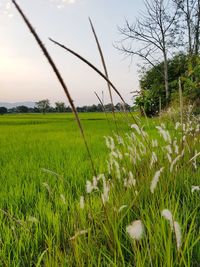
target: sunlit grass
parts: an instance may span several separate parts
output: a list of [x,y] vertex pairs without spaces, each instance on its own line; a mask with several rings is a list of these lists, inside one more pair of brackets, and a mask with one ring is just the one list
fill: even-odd
[[[200,148],[199,142],[193,140],[198,137],[198,133],[192,136],[188,131],[184,156],[173,166],[173,172],[170,171],[171,164],[167,156],[169,143],[163,139],[155,127],[159,125],[160,118],[147,120],[142,118],[143,129],[148,135],[144,141],[139,132],[127,125],[118,113],[119,134],[121,138],[115,136],[110,129],[114,128],[114,121],[110,125],[103,114],[93,113],[89,114],[80,114],[87,138],[99,175],[94,188],[89,195],[86,191],[86,181],[94,182],[93,174],[83,142],[72,114],[51,114],[43,115],[33,114],[0,116],[0,145],[1,149],[0,166],[1,185],[0,190],[1,247],[0,254],[1,266],[198,266],[200,260],[199,239],[199,200],[200,194],[198,190],[191,192],[193,185],[200,185],[199,159],[196,157],[196,165],[188,162]],[[169,130],[171,140],[177,139],[178,152],[176,146],[172,145],[172,162],[182,150],[181,135],[179,130],[175,130],[172,121],[166,119],[162,121]],[[169,223],[161,214],[167,208],[172,214],[174,220],[180,225],[181,233],[181,242],[177,247],[177,241],[175,233]],[[144,224],[144,232],[139,240],[134,240],[134,235],[138,236],[134,229],[132,237],[126,232],[127,227],[139,220]],[[157,171],[164,167],[152,192],[151,185]],[[109,141],[106,148],[104,136],[113,136],[114,145]],[[153,150],[158,158],[150,166]],[[132,133],[138,138],[138,142],[129,138]],[[110,160],[114,162],[110,169],[110,174],[107,165]],[[130,148],[138,147],[133,154]]]

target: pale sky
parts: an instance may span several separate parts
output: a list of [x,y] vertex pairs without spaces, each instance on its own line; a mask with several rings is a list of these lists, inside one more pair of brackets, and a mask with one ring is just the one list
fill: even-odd
[[[85,105],[99,102],[93,92],[95,90],[101,95],[103,89],[105,93],[105,102],[109,102],[106,84],[96,73],[77,59],[60,48],[52,44],[48,39],[49,36],[73,49],[84,56],[102,70],[102,67],[95,41],[90,28],[88,20],[88,15],[92,19],[102,47],[106,61],[110,78],[124,97],[127,102],[131,104],[131,91],[138,89],[137,58],[133,59],[131,69],[129,66],[130,60],[125,60],[123,55],[112,46],[114,42],[120,40],[120,35],[116,26],[123,26],[125,17],[131,22],[134,22],[135,18],[143,7],[143,0],[43,0],[18,0],[18,2],[47,47],[60,70],[76,105]],[[12,5],[8,8],[8,0],[0,0],[0,102],[37,101],[46,98],[50,99],[52,104],[56,101],[62,101],[68,103],[61,87],[37,44],[27,29],[24,23]],[[118,97],[115,97],[115,103],[119,102]]]

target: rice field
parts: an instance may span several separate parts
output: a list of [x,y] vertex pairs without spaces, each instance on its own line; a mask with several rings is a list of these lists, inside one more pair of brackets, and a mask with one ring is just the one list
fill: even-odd
[[177,123],[177,118],[168,117],[152,119],[138,118],[139,124],[135,124],[131,119],[126,120],[122,114],[117,114],[117,129],[110,113],[108,120],[103,113],[85,113],[80,116],[97,173],[95,177],[85,147],[75,120],[72,114],[26,114],[0,116],[0,177],[1,181],[0,194],[0,266],[141,266],[200,266],[200,198],[199,121],[191,116],[185,115],[184,124]]

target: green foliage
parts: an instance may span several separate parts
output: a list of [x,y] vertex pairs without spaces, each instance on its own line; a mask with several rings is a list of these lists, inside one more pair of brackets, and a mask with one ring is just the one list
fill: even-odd
[[0,107],[0,114],[3,115],[7,113],[7,108],[5,107]]
[[[168,62],[169,76],[169,81],[170,101],[173,100],[176,96],[178,97],[177,93],[179,89],[178,82],[179,78],[181,78],[182,84],[183,94],[187,99],[193,103],[199,103],[200,95],[200,61],[199,57],[190,58],[186,55],[182,54],[178,54]],[[147,115],[150,116],[158,114],[159,110],[159,99],[161,99],[161,106],[163,110],[170,103],[166,103],[165,94],[163,71],[163,62],[150,69],[142,73],[140,81],[141,94],[136,100],[136,104],[141,108],[139,109],[144,110]]]
[[56,101],[55,106],[56,111],[61,113],[66,111],[66,107],[64,102],[57,102]]
[[36,103],[37,109],[44,114],[50,109],[50,101],[47,99],[43,99],[45,100],[41,100],[37,102]]
[[17,106],[16,108],[16,112],[21,113],[25,113],[29,112],[29,108],[27,106],[21,105],[23,106]]

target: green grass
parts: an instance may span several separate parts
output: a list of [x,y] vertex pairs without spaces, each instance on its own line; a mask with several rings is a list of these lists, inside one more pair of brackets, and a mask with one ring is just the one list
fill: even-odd
[[[200,266],[200,192],[191,193],[191,185],[200,185],[199,159],[197,158],[197,170],[193,167],[189,160],[200,149],[198,133],[186,133],[187,142],[181,143],[181,132],[174,129],[173,122],[169,119],[162,120],[169,130],[172,140],[176,139],[180,154],[183,145],[185,149],[185,155],[175,165],[173,172],[170,172],[170,164],[166,157],[165,146],[169,144],[163,140],[155,127],[160,123],[160,119],[141,119],[141,123],[149,136],[144,138],[134,130],[130,130],[125,119],[118,113],[118,134],[124,139],[124,145],[120,144],[114,138],[115,146],[113,152],[122,154],[122,159],[113,156],[105,144],[104,136],[113,135],[115,125],[109,114],[110,122],[107,121],[104,114],[93,113],[80,115],[91,152],[98,173],[105,173],[106,183],[110,185],[109,200],[103,204],[101,198],[103,187],[102,179],[98,183],[99,190],[94,190],[90,195],[85,192],[86,180],[92,181],[93,174],[88,156],[77,126],[72,114],[45,114],[9,115],[0,117],[0,209],[0,266],[130,266]],[[161,215],[163,209],[170,209],[175,220],[179,222],[182,232],[182,244],[180,250],[177,250],[175,236],[168,223]],[[141,220],[145,228],[145,234],[140,241],[132,240],[126,232],[126,227],[134,220]],[[150,191],[150,185],[155,172],[163,167],[165,167],[153,195]],[[124,179],[128,178],[130,170],[136,180],[136,185],[129,188],[124,188]],[[149,168],[153,150],[156,154],[159,160]],[[81,195],[86,199],[84,209],[80,208],[79,201]],[[115,160],[109,174],[107,168],[107,162]],[[159,147],[151,147],[154,139],[158,140]],[[136,134],[136,140],[130,139],[131,132]],[[119,166],[120,179],[117,178],[117,162]],[[178,155],[174,152],[170,155],[173,159]],[[133,161],[137,152],[140,158]],[[87,230],[87,233],[77,234],[82,230]],[[126,205],[123,209],[119,211],[121,205]],[[42,169],[50,170],[56,174],[49,172]],[[135,149],[133,154],[129,148]],[[129,139],[125,134],[129,132]]]

